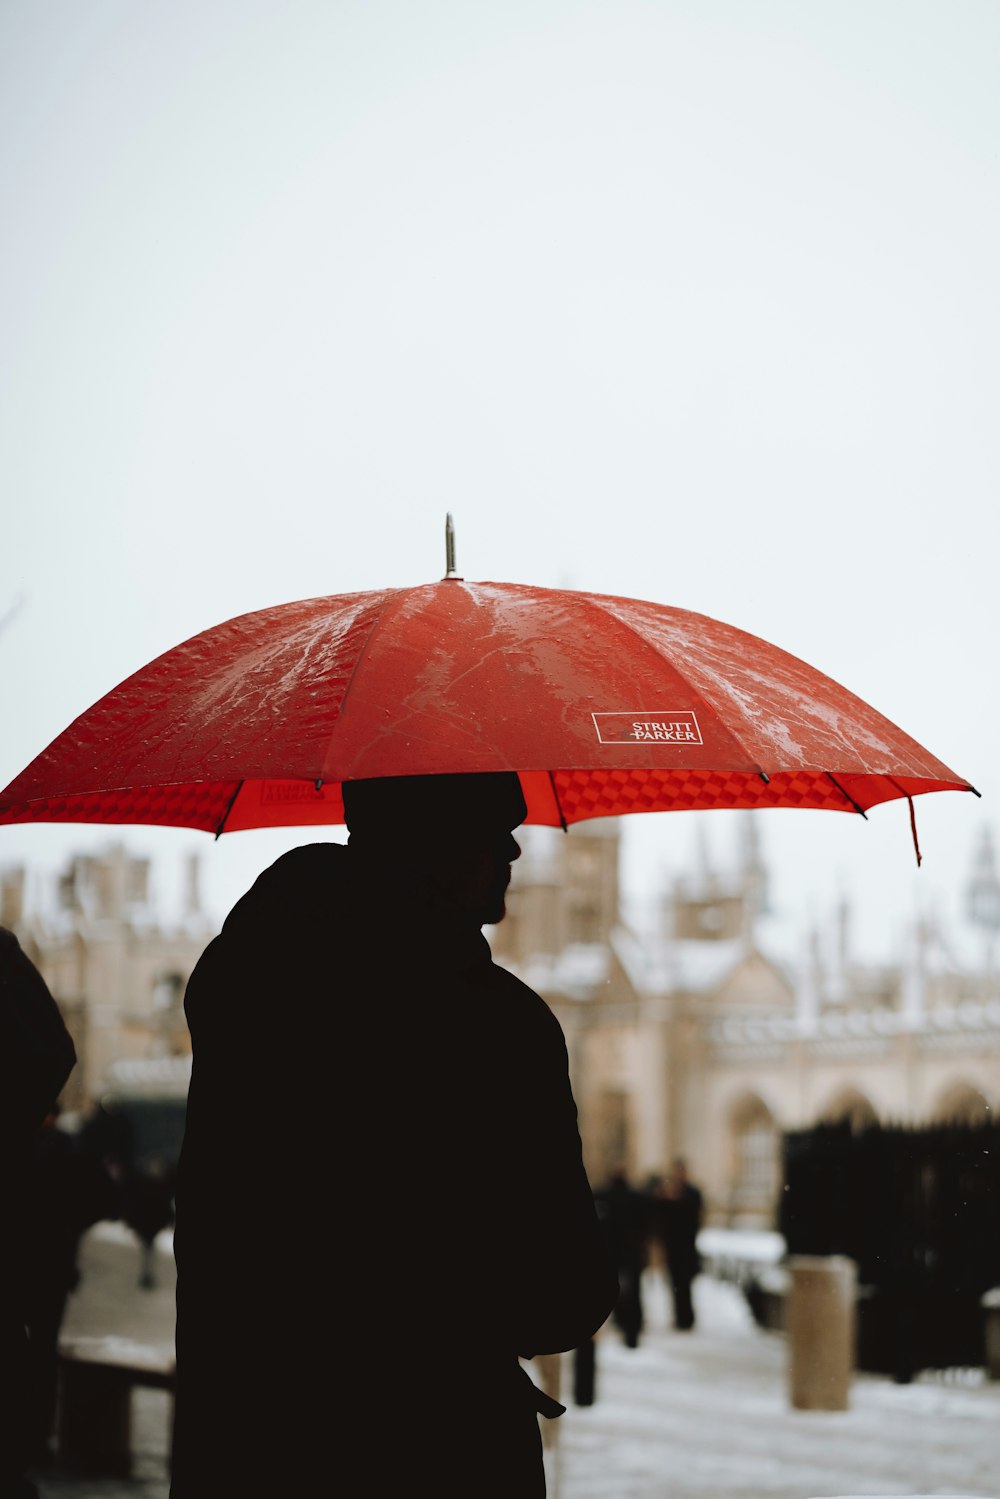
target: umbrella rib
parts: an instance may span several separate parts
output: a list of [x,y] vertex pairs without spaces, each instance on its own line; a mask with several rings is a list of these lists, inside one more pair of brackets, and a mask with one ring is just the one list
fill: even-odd
[[867,820],[867,814],[857,801],[852,797],[830,772],[824,772],[837,789],[860,815]]
[[404,605],[411,590],[400,588],[386,591],[396,595],[395,602],[377,612],[362,646],[357,655],[337,711],[337,715],[327,743],[324,762],[329,759],[331,742],[339,722],[345,715],[353,687],[361,668],[371,649],[376,636],[384,626],[388,614],[395,614]]
[[226,824],[235,803],[245,783],[242,778],[238,783],[235,790],[228,803],[214,835],[216,842],[225,829]]
[[568,833],[568,826],[558,793],[553,771],[549,769],[548,773],[553,795],[563,831]]

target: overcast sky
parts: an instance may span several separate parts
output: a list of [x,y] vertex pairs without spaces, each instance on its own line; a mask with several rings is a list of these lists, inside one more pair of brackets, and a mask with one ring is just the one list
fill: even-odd
[[[851,892],[859,944],[888,954],[917,903],[957,912],[974,847],[998,812],[997,592],[1000,371],[1000,9],[995,0],[638,0],[439,3],[428,0],[4,0],[0,8],[0,501],[4,507],[0,567],[1,787],[78,713],[148,659],[200,629],[244,611],[299,597],[436,580],[444,571],[443,516],[454,512],[464,576],[584,588],[668,602],[728,620],[803,657],[870,701],[985,794],[928,796],[916,802],[925,866],[916,873],[905,803],[876,808],[869,818],[769,810],[758,815],[778,906],[802,920]],[[45,865],[118,835],[174,865],[188,848],[204,851],[206,892],[220,915],[289,836],[65,828],[0,829],[0,859]],[[699,822],[721,854],[733,845],[736,814],[714,812],[626,819],[630,887],[685,868]]]

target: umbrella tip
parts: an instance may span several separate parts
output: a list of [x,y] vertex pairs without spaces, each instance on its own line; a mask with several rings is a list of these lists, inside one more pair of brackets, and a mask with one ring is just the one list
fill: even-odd
[[450,580],[463,581],[462,577],[457,573],[455,565],[455,535],[452,515],[449,511],[446,515],[445,537],[446,557],[446,572],[443,580]]

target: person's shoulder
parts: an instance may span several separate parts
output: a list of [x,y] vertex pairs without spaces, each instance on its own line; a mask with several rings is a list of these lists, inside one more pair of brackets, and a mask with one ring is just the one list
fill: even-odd
[[327,941],[338,910],[337,890],[347,883],[340,873],[347,849],[337,842],[302,845],[285,853],[261,873],[228,913],[218,934],[205,947],[188,982],[185,1006],[189,1016],[201,990],[229,982],[234,972],[241,972],[251,986],[272,980],[274,967],[294,961],[296,953],[307,959],[322,941]]
[[43,996],[50,1006],[54,1006],[46,983],[40,971],[22,947],[15,933],[0,926],[0,979],[8,983],[26,999],[30,996],[36,1004]]
[[[76,1061],[75,1047],[60,1010],[42,974],[23,949],[15,934],[0,927],[0,1051],[6,1079],[4,1088],[15,1093],[26,1118],[31,1111],[39,1122],[63,1088]],[[9,1107],[10,1099],[4,1099],[4,1107]]]
[[16,965],[20,968],[26,965],[30,962],[23,950],[15,933],[4,927],[0,926],[0,967],[5,969]]
[[273,887],[285,886],[343,875],[346,871],[349,861],[349,854],[346,845],[336,842],[316,842],[299,846],[284,853],[259,875],[257,884],[265,883]]
[[340,843],[322,842],[302,845],[286,852],[260,874],[251,887],[232,909],[224,924],[224,934],[244,925],[279,916],[283,921],[296,912],[307,918],[318,901],[327,902],[332,888],[346,879],[348,861],[347,848]]

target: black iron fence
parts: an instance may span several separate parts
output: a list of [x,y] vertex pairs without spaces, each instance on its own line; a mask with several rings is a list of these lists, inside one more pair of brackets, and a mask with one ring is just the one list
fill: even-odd
[[984,1361],[982,1294],[1000,1284],[1000,1128],[994,1125],[949,1125],[917,1129],[873,1125],[858,1132],[841,1123],[787,1134],[784,1140],[784,1183],[778,1223],[790,1254],[845,1254],[857,1262],[859,1287],[858,1366],[907,1380],[917,1369],[980,1365]]

